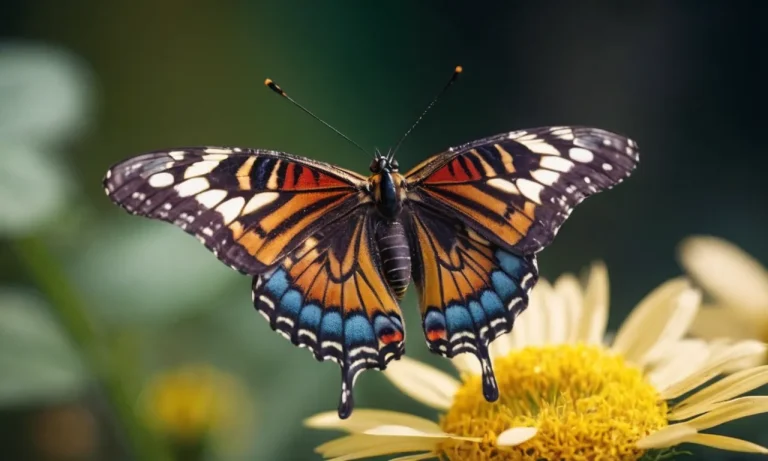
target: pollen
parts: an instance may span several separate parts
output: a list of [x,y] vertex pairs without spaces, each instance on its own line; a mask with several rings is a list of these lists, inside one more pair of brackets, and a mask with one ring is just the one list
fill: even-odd
[[[483,398],[481,377],[466,376],[463,385],[455,396],[453,405],[440,421],[444,432],[484,438],[480,444],[448,439],[439,449],[445,457],[453,461],[520,460],[529,461],[572,459],[588,461],[610,459],[637,460],[645,453],[636,447],[636,441],[667,425],[667,406],[654,388],[643,376],[641,370],[628,364],[621,358],[598,346],[578,345],[527,347],[493,361],[501,397],[497,402],[488,403]],[[514,447],[496,446],[496,435],[514,427],[536,427],[536,437]]]

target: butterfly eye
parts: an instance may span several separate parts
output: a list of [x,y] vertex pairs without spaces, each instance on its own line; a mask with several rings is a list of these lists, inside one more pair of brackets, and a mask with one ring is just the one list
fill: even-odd
[[399,167],[399,163],[397,160],[393,160],[390,162],[390,166],[392,170],[393,171],[398,171]]
[[371,163],[369,167],[370,171],[373,173],[377,173],[382,170],[381,169],[380,162],[381,158],[374,158]]

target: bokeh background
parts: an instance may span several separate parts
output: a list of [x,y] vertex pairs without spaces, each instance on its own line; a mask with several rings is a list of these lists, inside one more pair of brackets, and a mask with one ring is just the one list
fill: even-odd
[[[610,326],[615,328],[644,293],[681,272],[675,253],[679,240],[691,234],[715,234],[735,242],[763,262],[768,262],[768,196],[765,100],[768,77],[768,2],[681,2],[288,2],[173,0],[4,1],[0,3],[0,443],[3,459],[94,460],[167,459],[168,448],[183,460],[313,460],[312,448],[333,435],[302,429],[302,418],[337,407],[339,372],[335,365],[317,362],[275,334],[250,305],[250,281],[222,265],[194,239],[169,225],[128,216],[104,197],[100,178],[112,163],[135,154],[166,147],[210,144],[271,148],[309,156],[365,172],[370,159],[263,87],[264,77],[274,78],[293,96],[367,148],[390,148],[460,63],[466,72],[402,148],[399,161],[405,168],[446,147],[500,132],[542,125],[585,124],[631,135],[640,145],[642,162],[630,181],[581,205],[541,257],[541,273],[550,279],[599,259],[607,261],[612,283]],[[369,372],[360,379],[356,391],[358,407],[388,408],[434,417],[434,413],[398,393],[379,373]],[[429,355],[420,337],[416,301],[412,289],[403,303],[410,336],[409,354],[447,370],[449,363]],[[753,418],[726,427],[726,432],[768,445],[768,418]],[[694,459],[748,459],[744,456],[694,448]],[[141,415],[126,427],[117,420],[133,413]],[[94,368],[113,379],[95,383]],[[144,441],[141,453],[131,448],[134,440]]]

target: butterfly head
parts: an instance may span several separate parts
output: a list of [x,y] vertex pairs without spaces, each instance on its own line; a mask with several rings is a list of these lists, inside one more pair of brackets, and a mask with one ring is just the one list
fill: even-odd
[[389,154],[385,155],[381,154],[378,150],[375,152],[375,156],[371,163],[369,167],[371,172],[375,174],[378,174],[382,172],[399,172],[399,165],[398,161],[390,156]]

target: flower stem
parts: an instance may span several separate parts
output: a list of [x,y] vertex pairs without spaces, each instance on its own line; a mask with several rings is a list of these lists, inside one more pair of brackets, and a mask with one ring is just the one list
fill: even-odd
[[84,304],[68,279],[62,267],[44,243],[37,236],[16,240],[15,250],[20,262],[37,284],[39,289],[46,295],[61,324],[77,346],[86,365],[99,382],[109,403],[129,442],[132,458],[144,461],[168,461],[170,457],[165,449],[141,424],[134,411],[133,400],[125,388],[119,360],[113,360],[110,350],[99,331],[89,317]]

